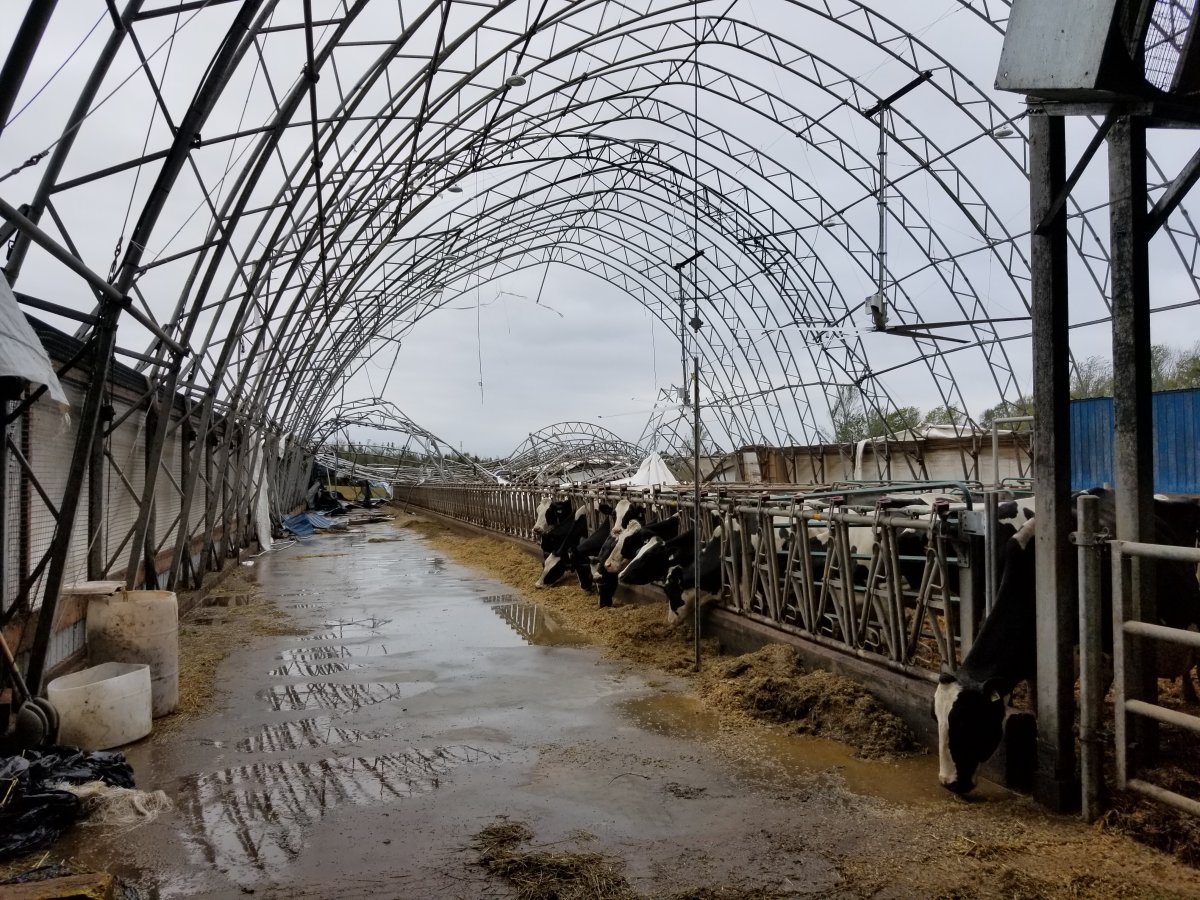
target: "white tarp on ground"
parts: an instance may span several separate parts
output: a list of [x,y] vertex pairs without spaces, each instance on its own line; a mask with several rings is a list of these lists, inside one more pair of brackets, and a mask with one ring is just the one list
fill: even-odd
[[21,310],[5,277],[0,273],[0,376],[21,378],[38,385],[46,385],[48,398],[65,410],[69,408],[69,403],[49,358],[36,334]]
[[614,486],[637,486],[646,487],[675,485],[679,483],[657,452],[651,452],[642,462],[637,472],[631,477],[610,482]]

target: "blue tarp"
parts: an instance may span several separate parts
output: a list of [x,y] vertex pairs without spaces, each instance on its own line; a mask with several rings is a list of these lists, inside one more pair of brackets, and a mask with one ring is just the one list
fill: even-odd
[[307,536],[313,534],[315,530],[306,513],[302,513],[292,516],[284,517],[282,524],[285,529],[295,535],[300,536]]
[[339,523],[315,511],[306,511],[290,517],[285,517],[282,523],[284,528],[293,534],[302,537],[312,535],[317,528],[328,529],[332,528],[345,527],[344,523]]

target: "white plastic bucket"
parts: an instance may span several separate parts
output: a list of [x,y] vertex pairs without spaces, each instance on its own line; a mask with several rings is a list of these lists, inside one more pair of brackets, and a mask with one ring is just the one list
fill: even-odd
[[173,711],[178,704],[178,605],[175,593],[168,591],[122,591],[110,596],[94,596],[88,603],[86,628],[89,662],[96,664],[111,662],[147,664],[150,668],[153,699],[153,716],[157,718]]
[[152,731],[151,700],[151,677],[148,665],[109,662],[51,680],[47,687],[47,697],[59,713],[60,720],[59,743],[87,750],[102,750],[123,745],[144,737]]

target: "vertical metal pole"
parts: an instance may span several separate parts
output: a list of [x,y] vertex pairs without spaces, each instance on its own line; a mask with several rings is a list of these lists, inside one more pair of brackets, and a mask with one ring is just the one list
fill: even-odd
[[32,0],[6,57],[3,67],[0,71],[0,134],[4,130],[40,41],[57,4],[57,0]]
[[69,547],[94,436],[96,432],[116,338],[116,325],[120,309],[114,301],[103,302],[95,327],[95,345],[91,373],[92,383],[86,394],[79,419],[72,459],[58,512],[58,519],[52,544],[52,554],[45,582],[42,602],[28,665],[27,682],[29,690],[35,695],[40,691],[58,598],[64,581]]
[[[143,574],[141,582],[145,589],[153,590],[159,587],[155,555],[155,541],[157,532],[156,493],[152,490],[143,493],[142,504],[148,507],[145,514],[145,530],[141,536],[143,543]],[[161,446],[157,446],[160,416],[169,422],[170,400],[166,406],[167,412],[163,415],[157,398],[153,395],[149,398],[146,418],[144,463],[145,467],[144,485],[153,485],[155,481],[153,469],[157,469],[162,452]],[[127,572],[127,589],[134,587],[133,580],[137,573],[135,562],[132,573]]]
[[[1146,220],[1148,207],[1145,124],[1140,120],[1126,116],[1118,118],[1109,133],[1113,355],[1114,371],[1121,373],[1114,383],[1114,468],[1116,491],[1116,537],[1123,541],[1153,542],[1153,454],[1151,376],[1150,309]],[[1154,560],[1135,558],[1130,561],[1134,618],[1149,622],[1156,622]],[[1127,676],[1140,698],[1153,703],[1157,695],[1153,642],[1142,641],[1130,660],[1132,667]],[[1138,716],[1131,723],[1133,740],[1140,752],[1153,752],[1156,732],[1154,720]]]
[[[694,509],[693,518],[695,573],[695,600],[693,604],[694,628],[694,671],[700,671],[701,661],[701,622],[700,595],[701,514],[700,432],[699,355],[694,351],[693,356],[693,480],[694,488],[693,505]],[[698,318],[693,321],[698,332]]]
[[1035,436],[1033,453],[1037,515],[1036,548],[1038,770],[1035,783],[1035,796],[1054,810],[1063,811],[1076,805],[1078,796],[1075,778],[1073,649],[1075,625],[1073,566],[1070,550],[1069,359],[1067,243],[1067,219],[1063,209],[1042,223],[1065,183],[1065,122],[1035,107],[1030,110],[1031,270]]
[[1101,568],[1096,536],[1099,518],[1099,497],[1081,495],[1077,502],[1077,528],[1076,535],[1079,576],[1080,694],[1080,729],[1082,817],[1089,823],[1094,822],[1101,813],[1102,781],[1102,761],[1099,731],[1104,690],[1101,673],[1102,614],[1101,605]]
[[992,486],[994,490],[999,488],[1001,478],[1000,473],[1001,468],[1000,463],[999,438],[999,423],[993,420],[992,427],[992,451],[993,477]]
[[18,381],[14,378],[0,378],[0,613],[8,609],[7,583],[8,563],[8,551],[9,471],[9,453],[8,446],[10,423],[8,419],[8,408],[10,400],[19,395]]
[[877,264],[877,291],[882,302],[884,297],[886,275],[887,198],[886,193],[886,136],[885,119],[888,112],[888,108],[881,108],[878,113],[879,145],[878,143],[879,183],[877,202],[879,221]]
[[91,445],[88,466],[88,497],[87,520],[88,536],[87,571],[89,580],[100,580],[106,575],[105,506],[106,463],[104,453],[107,423],[112,420],[111,408],[106,405],[101,408],[100,420]]
[[1128,721],[1126,706],[1127,699],[1140,699],[1137,685],[1129,681],[1127,676],[1131,669],[1133,644],[1124,633],[1123,624],[1131,617],[1131,560],[1122,553],[1123,541],[1111,541],[1112,593],[1114,691],[1114,729],[1116,790],[1125,790],[1130,772]]
[[990,613],[994,605],[998,582],[997,574],[999,549],[997,537],[998,496],[993,490],[984,494],[984,516],[983,531],[984,553],[984,608],[985,616]]

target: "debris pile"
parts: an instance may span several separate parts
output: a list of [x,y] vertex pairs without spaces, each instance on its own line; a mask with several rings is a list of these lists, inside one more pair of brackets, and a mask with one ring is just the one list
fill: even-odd
[[107,786],[129,789],[134,788],[133,773],[122,752],[85,752],[69,747],[51,747],[40,751],[29,750],[0,762],[0,860],[50,845],[85,812],[84,803],[68,786],[97,782]]

